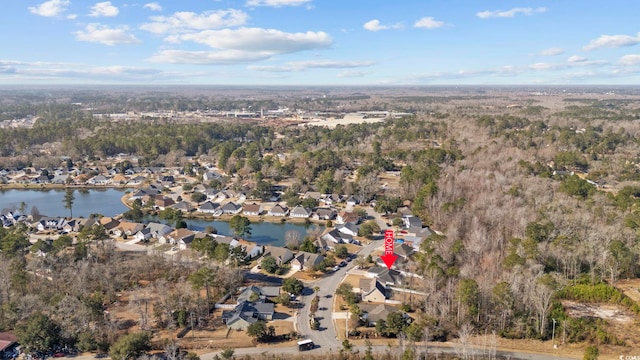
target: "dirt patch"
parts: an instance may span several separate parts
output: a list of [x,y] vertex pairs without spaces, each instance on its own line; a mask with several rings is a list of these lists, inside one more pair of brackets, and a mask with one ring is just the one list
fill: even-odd
[[638,303],[640,303],[640,279],[628,279],[626,280],[620,280],[614,285],[619,289],[626,295],[633,300]]
[[620,323],[630,323],[634,321],[634,315],[630,312],[620,306],[609,304],[590,304],[578,303],[571,301],[563,301],[562,304],[565,308],[568,314],[573,317],[595,317],[605,319],[605,320]]

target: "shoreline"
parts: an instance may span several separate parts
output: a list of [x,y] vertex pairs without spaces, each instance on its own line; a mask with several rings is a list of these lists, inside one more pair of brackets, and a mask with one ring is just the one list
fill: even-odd
[[[299,225],[316,225],[325,226],[327,220],[317,220],[309,218],[276,217],[265,215],[245,215],[241,214],[237,214],[249,219],[251,223],[255,223],[266,222],[278,224],[278,223],[283,224],[287,223]],[[200,213],[196,211],[192,211],[187,213],[182,213],[184,219],[211,221],[216,221],[229,222],[231,218],[236,215],[226,214],[215,216],[210,214]],[[129,194],[125,193],[121,198],[121,202],[129,209],[133,209],[127,198]],[[161,211],[156,210],[152,210],[145,214],[152,215],[157,215]],[[121,217],[124,213],[117,215]]]

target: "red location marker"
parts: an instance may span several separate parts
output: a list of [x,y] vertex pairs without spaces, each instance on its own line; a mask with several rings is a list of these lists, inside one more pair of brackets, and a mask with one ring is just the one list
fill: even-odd
[[385,263],[389,270],[390,269],[398,257],[398,256],[394,254],[394,234],[393,230],[387,229],[389,230],[385,230],[384,237],[384,255],[380,257]]

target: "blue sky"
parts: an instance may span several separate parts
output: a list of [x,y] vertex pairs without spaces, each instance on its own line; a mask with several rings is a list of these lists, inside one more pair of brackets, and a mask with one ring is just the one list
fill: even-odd
[[594,1],[590,0],[539,1],[445,0],[162,0],[153,1],[21,0],[3,2],[0,16],[0,84],[146,84],[285,85],[442,85],[614,84],[640,85],[640,2],[625,0]]

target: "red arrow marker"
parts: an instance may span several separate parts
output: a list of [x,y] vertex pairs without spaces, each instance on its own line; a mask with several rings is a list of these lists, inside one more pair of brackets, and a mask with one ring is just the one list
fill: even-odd
[[387,229],[389,230],[385,230],[384,237],[384,255],[380,257],[385,263],[389,270],[390,269],[398,257],[398,256],[394,254],[394,235],[393,230]]

